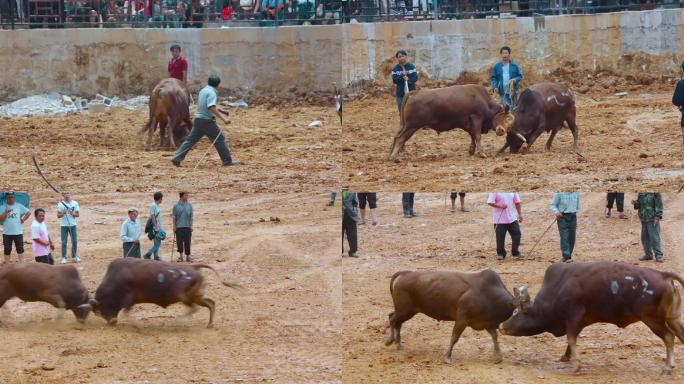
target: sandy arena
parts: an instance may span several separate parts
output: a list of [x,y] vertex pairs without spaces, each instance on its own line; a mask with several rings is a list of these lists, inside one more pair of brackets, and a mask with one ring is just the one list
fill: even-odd
[[531,152],[523,155],[506,153],[498,157],[493,157],[504,144],[505,138],[490,132],[482,136],[482,144],[488,159],[468,155],[470,137],[462,128],[439,134],[432,130],[419,130],[407,143],[395,162],[387,161],[394,135],[399,131],[399,118],[393,94],[386,92],[347,104],[347,115],[342,137],[344,176],[354,190],[407,191],[436,191],[457,188],[472,191],[485,191],[495,189],[533,190],[537,189],[562,190],[603,191],[612,188],[627,190],[674,190],[684,181],[682,136],[679,126],[679,113],[671,103],[672,87],[637,87],[623,98],[615,96],[611,89],[594,89],[585,94],[576,93],[580,151],[582,158],[571,152],[572,136],[568,129],[560,130],[549,153],[543,148],[549,134],[543,133],[531,148]]
[[[454,348],[452,365],[442,364],[441,357],[449,343],[453,323],[437,321],[420,314],[403,324],[402,335],[403,350],[385,346],[387,316],[393,309],[389,288],[390,277],[397,271],[422,269],[437,270],[477,271],[490,267],[498,272],[509,290],[528,283],[533,300],[539,290],[545,269],[560,258],[558,230],[554,224],[531,255],[531,248],[554,218],[548,209],[552,193],[522,192],[521,196],[524,221],[521,225],[524,260],[496,260],[495,238],[491,224],[491,208],[486,206],[486,193],[466,194],[466,207],[471,211],[451,213],[445,207],[445,194],[415,193],[415,208],[419,217],[405,220],[401,215],[401,193],[378,193],[378,211],[380,223],[377,227],[359,226],[359,259],[343,258],[343,382],[381,382],[532,383],[642,383],[651,382],[678,383],[684,380],[684,346],[678,341],[675,347],[676,368],[672,376],[661,376],[665,354],[664,343],[642,323],[635,323],[622,330],[613,325],[597,324],[585,328],[577,342],[583,369],[576,375],[569,364],[557,362],[567,344],[565,337],[555,338],[548,333],[531,337],[499,336],[504,360],[500,365],[491,363],[493,347],[489,334],[467,328]],[[631,217],[626,220],[618,219],[616,213],[609,219],[603,217],[605,193],[586,194],[581,195],[581,212],[578,216],[578,238],[573,258],[577,261],[613,260],[635,263],[643,253],[639,240],[640,224],[629,202],[637,194],[626,193],[625,210]],[[684,199],[670,193],[663,196],[664,212],[662,238],[666,260],[664,264],[639,263],[653,268],[684,273],[681,257],[682,247],[677,243],[684,228]],[[510,256],[510,238],[507,236],[507,248]]]
[[[217,152],[212,148],[197,169],[193,169],[212,142],[204,137],[187,156],[181,168],[175,168],[170,161],[173,151],[156,149],[144,152],[144,136],[137,135],[148,119],[147,105],[133,111],[117,108],[98,115],[78,114],[44,117],[0,118],[4,136],[9,139],[4,142],[0,159],[0,174],[13,176],[0,182],[0,190],[11,188],[22,191],[44,191],[47,187],[36,173],[30,154],[35,150],[44,172],[50,181],[61,189],[72,189],[79,192],[129,192],[174,189],[191,189],[195,191],[281,192],[326,191],[336,187],[341,170],[339,164],[339,122],[332,100],[329,107],[301,106],[290,104],[285,107],[270,108],[258,105],[245,110],[236,109],[231,115],[232,124],[223,127],[233,158],[241,162],[240,166],[222,167]],[[314,120],[322,120],[322,126],[307,127]],[[157,134],[151,143],[159,144]]]
[[[238,193],[199,193],[190,196],[195,212],[193,251],[199,261],[214,266],[223,279],[243,284],[244,292],[223,287],[210,271],[204,271],[208,296],[217,302],[215,329],[207,329],[208,311],[203,308],[189,318],[182,318],[187,309],[179,303],[166,309],[148,304],[135,306],[128,317],[120,315],[117,327],[107,326],[102,318],[91,315],[85,325],[79,325],[70,311],[60,320],[56,319],[58,311],[46,303],[25,303],[15,298],[6,303],[0,312],[1,330],[5,343],[1,350],[0,383],[118,383],[147,382],[168,383],[339,382],[341,354],[339,339],[341,332],[341,276],[336,237],[339,227],[339,207],[324,209],[325,196],[313,194],[274,194],[242,195]],[[121,243],[118,239],[119,229],[128,206],[135,205],[144,210],[143,225],[151,196],[140,193],[75,194],[82,208],[79,229],[82,262],[78,267],[85,286],[94,292],[110,261],[121,256]],[[48,226],[53,238],[59,237],[58,223],[54,219],[55,200],[53,196],[32,199],[31,207],[49,207]],[[167,196],[163,206],[162,224],[170,229],[170,210],[178,195]],[[172,242],[170,238],[162,244],[161,258],[169,262]],[[151,243],[146,239],[142,242],[144,250]]]

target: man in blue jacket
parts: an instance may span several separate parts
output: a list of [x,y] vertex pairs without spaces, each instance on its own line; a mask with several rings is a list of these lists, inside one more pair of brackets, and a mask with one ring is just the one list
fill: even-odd
[[[500,97],[502,104],[512,106],[518,95],[518,84],[522,78],[522,74],[518,65],[510,59],[511,49],[507,46],[505,46],[500,49],[501,60],[494,65],[491,72],[491,86],[493,91],[497,93]],[[513,86],[511,91],[511,81]]]
[[408,82],[408,91],[416,90],[416,83],[418,79],[418,76],[416,68],[413,64],[408,62],[407,52],[404,50],[398,50],[395,56],[398,62],[392,69],[391,73],[393,82],[396,86],[396,103],[400,113],[401,111],[401,106],[405,91],[405,82]]
[[[677,106],[681,113],[682,114],[680,124],[684,130],[684,79],[680,79],[677,83],[672,99],[672,103]],[[684,73],[684,60],[681,65],[682,70]]]

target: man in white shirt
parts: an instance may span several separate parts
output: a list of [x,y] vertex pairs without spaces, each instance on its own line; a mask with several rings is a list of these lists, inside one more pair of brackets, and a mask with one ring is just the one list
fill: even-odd
[[522,255],[519,250],[519,246],[521,239],[521,232],[519,224],[523,221],[521,206],[521,201],[518,193],[506,193],[494,192],[488,194],[487,204],[493,208],[492,213],[492,218],[495,231],[497,247],[497,259],[502,260],[506,257],[505,244],[505,236],[508,231],[512,240],[512,255],[515,257],[521,257]]
[[77,255],[77,244],[78,242],[76,218],[80,217],[80,208],[78,202],[72,199],[69,192],[63,192],[63,199],[57,205],[57,216],[60,220],[61,240],[61,264],[67,264],[67,244],[69,236],[71,236],[71,258],[73,263],[77,263],[81,260]]
[[140,258],[141,256],[139,239],[141,234],[140,222],[138,218],[138,210],[134,207],[128,208],[128,218],[121,224],[120,237],[123,243],[123,253],[124,257],[129,257]]
[[3,227],[4,263],[9,263],[13,243],[18,255],[18,260],[20,263],[24,261],[23,256],[24,251],[23,240],[23,229],[22,224],[30,217],[30,212],[28,208],[21,204],[15,201],[15,192],[8,192],[6,195],[6,203],[0,206],[0,223]]
[[49,236],[47,227],[44,222],[45,216],[45,211],[41,208],[37,208],[34,213],[34,220],[31,226],[32,249],[36,262],[44,263],[52,265],[55,263],[50,252],[54,250],[54,245]]

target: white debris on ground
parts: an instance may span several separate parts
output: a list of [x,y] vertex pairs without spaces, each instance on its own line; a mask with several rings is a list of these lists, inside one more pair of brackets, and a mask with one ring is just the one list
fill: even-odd
[[29,96],[4,105],[0,105],[0,116],[14,117],[18,117],[30,115],[37,116],[44,116],[64,114],[66,113],[87,112],[88,106],[97,105],[93,109],[100,112],[110,107],[117,108],[117,107],[132,110],[148,106],[149,96],[137,96],[127,100],[122,100],[116,97],[108,98],[98,94],[95,100],[89,102],[86,98],[71,97],[57,93],[47,93],[38,95]]

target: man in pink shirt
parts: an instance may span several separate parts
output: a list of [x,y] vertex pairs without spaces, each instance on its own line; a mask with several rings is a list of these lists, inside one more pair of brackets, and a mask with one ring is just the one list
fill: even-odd
[[45,217],[45,211],[41,208],[37,208],[34,213],[34,220],[31,227],[32,248],[36,262],[39,262],[53,265],[54,261],[50,252],[54,249],[54,245],[51,239],[50,239],[46,225],[44,221]]
[[510,235],[512,240],[512,247],[511,252],[514,257],[521,257],[522,255],[519,251],[519,246],[521,237],[521,233],[519,223],[523,223],[520,198],[518,193],[507,193],[493,192],[488,194],[487,204],[493,208],[492,217],[495,230],[497,247],[497,260],[502,260],[506,257],[505,244],[505,236],[507,231]]

